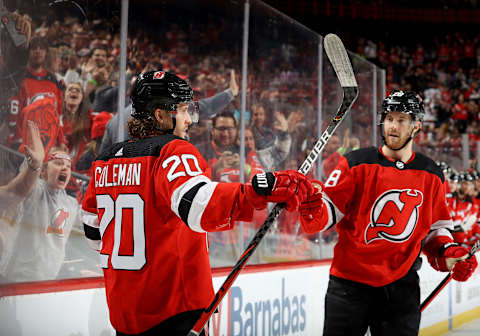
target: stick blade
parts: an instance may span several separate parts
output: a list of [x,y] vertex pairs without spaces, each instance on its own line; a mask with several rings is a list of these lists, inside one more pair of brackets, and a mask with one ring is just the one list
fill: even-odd
[[340,38],[335,34],[328,34],[324,39],[324,48],[327,55],[336,73],[340,83],[341,87],[359,87],[355,78],[352,66],[345,48]]

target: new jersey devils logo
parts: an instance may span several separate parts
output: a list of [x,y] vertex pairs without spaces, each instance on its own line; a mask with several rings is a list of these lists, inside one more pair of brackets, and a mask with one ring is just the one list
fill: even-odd
[[154,73],[153,78],[154,79],[163,79],[165,75],[165,72],[163,71],[158,71]]
[[378,239],[383,239],[394,242],[402,242],[408,240],[412,234],[418,221],[418,210],[423,201],[423,195],[421,191],[408,189],[402,190],[390,190],[382,194],[375,202],[371,211],[371,221],[365,231],[365,242],[368,244]]
[[64,233],[64,228],[67,220],[69,216],[69,212],[68,212],[63,209],[58,209],[54,214],[52,218],[51,222],[47,229],[47,233],[53,233],[59,236],[63,237]]

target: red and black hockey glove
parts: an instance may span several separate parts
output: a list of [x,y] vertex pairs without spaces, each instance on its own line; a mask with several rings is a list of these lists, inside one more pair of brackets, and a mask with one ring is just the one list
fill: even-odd
[[323,196],[322,192],[323,188],[323,184],[319,180],[315,180],[311,182],[315,189],[314,193],[307,198],[299,207],[301,225],[303,229],[306,233],[314,233],[319,231],[322,229],[321,224],[325,219],[326,211],[325,206],[323,200]]
[[455,243],[451,243],[443,246],[440,250],[438,258],[430,262],[435,269],[442,271],[452,271],[453,279],[460,281],[466,281],[474,272],[478,264],[475,256],[468,257],[470,252],[464,247]]
[[281,203],[286,203],[286,210],[291,211],[295,211],[306,198],[313,193],[313,187],[310,181],[302,174],[296,171],[290,170],[285,171],[271,172],[256,174],[250,183],[245,185],[245,195],[249,203],[256,209],[262,209],[266,208],[268,202]]

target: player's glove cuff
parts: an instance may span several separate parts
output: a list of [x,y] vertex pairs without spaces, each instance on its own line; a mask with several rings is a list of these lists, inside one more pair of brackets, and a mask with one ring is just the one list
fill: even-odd
[[291,170],[274,172],[268,172],[255,175],[251,183],[245,185],[245,191],[248,201],[257,209],[261,209],[265,208],[268,202],[279,203],[286,203],[286,210],[293,211],[297,209],[301,202],[303,202],[307,197],[313,193],[314,189],[310,181],[301,173]]

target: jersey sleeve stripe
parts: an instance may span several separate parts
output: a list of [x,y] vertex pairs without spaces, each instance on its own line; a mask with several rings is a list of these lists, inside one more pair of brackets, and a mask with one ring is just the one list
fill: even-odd
[[200,233],[207,232],[201,227],[201,222],[203,214],[212,196],[218,183],[216,182],[207,183],[200,188],[193,201],[188,217],[188,226],[193,230]]
[[[171,209],[177,216],[183,220],[182,216],[187,219],[186,223],[192,231],[201,232],[206,232],[201,227],[200,223],[201,221],[201,217],[216,187],[217,183],[212,182],[209,178],[204,175],[200,175],[193,177],[175,189],[171,197]],[[188,192],[204,181],[204,183],[191,198],[191,205],[188,214],[180,214],[180,204]]]
[[95,250],[100,251],[101,245],[101,237],[99,227],[98,217],[97,214],[92,213],[88,211],[82,210],[82,218],[84,231],[87,241],[91,248]]
[[439,220],[431,225],[431,230],[441,229],[443,228],[451,230],[453,230],[454,226],[452,220]]
[[327,205],[328,217],[328,221],[326,226],[325,224],[325,230],[330,228],[341,220],[344,216],[338,209],[325,193],[324,192],[323,197],[323,198]]
[[87,225],[93,228],[99,228],[98,215],[90,212],[88,211],[82,210],[82,220],[84,225]]
[[[439,229],[434,229],[429,232],[426,237],[425,240],[424,244],[426,244],[433,239],[434,239],[441,236],[450,238],[452,241],[454,240],[452,235],[451,235],[450,231],[445,228],[441,228]],[[433,229],[433,224],[432,227]]]
[[84,232],[87,239],[92,240],[101,240],[100,230],[98,228],[94,228],[88,225],[84,224]]
[[100,252],[102,244],[101,245],[101,240],[93,240],[87,239],[87,242],[92,249],[98,252]]
[[188,225],[188,217],[194,197],[195,197],[201,187],[207,183],[205,182],[200,182],[193,187],[187,192],[185,193],[180,202],[178,210],[179,212],[180,217],[183,221],[184,223]]

